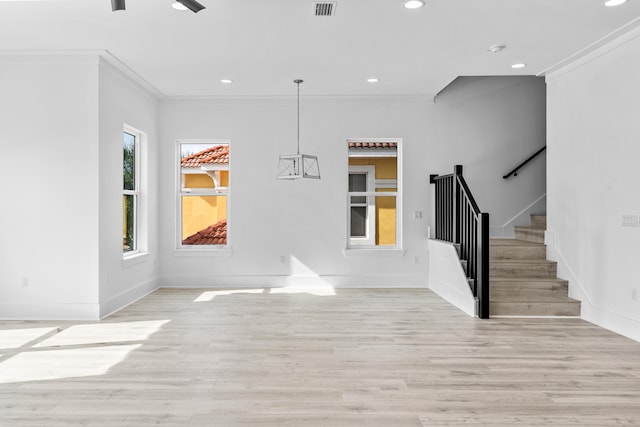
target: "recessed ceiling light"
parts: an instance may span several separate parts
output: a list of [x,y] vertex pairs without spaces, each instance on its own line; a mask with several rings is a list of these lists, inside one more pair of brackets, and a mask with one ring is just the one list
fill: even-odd
[[621,5],[627,3],[628,0],[609,0],[604,3],[605,6],[610,7],[620,6]]
[[417,9],[422,7],[425,5],[424,1],[420,0],[409,0],[404,3],[404,7],[408,9]]
[[493,45],[488,48],[488,51],[494,53],[498,53],[505,49],[506,47],[506,45]]
[[516,69],[520,69],[526,67],[526,64],[524,63],[516,63],[511,65],[511,68]]
[[379,81],[379,79],[377,78],[368,78],[367,81],[369,83],[378,83]]
[[224,84],[229,84],[233,83],[233,80],[229,79],[221,79],[220,82]]
[[171,4],[171,5],[175,10],[184,11],[188,10],[186,6],[183,4],[179,2],[176,1]]

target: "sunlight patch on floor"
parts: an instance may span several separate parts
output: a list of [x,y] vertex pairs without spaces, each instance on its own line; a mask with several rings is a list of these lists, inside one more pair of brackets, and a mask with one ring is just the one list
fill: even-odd
[[270,294],[293,294],[304,293],[317,296],[336,296],[335,288],[317,276],[289,276],[287,282],[288,282],[287,286],[280,288],[274,288],[270,289]]
[[58,346],[80,345],[110,343],[132,341],[142,341],[147,339],[152,334],[158,331],[162,326],[171,320],[155,320],[153,321],[143,321],[74,325],[51,337],[35,345],[35,348]]
[[0,330],[0,348],[5,349],[17,349],[36,339],[44,336],[58,329],[54,327],[50,327],[48,328],[34,328],[16,329]]
[[335,296],[336,294],[334,288],[330,286],[326,287],[314,286],[287,286],[282,288],[272,288],[270,291],[271,294],[297,294],[304,293],[316,296]]
[[130,352],[141,346],[140,344],[128,345],[70,349],[57,349],[53,350],[24,352],[16,355],[0,363],[0,383],[9,383],[73,378],[103,375],[108,372],[111,368],[125,359]]
[[210,291],[206,291],[199,295],[193,302],[207,302],[211,301],[216,297],[220,296],[224,296],[236,294],[260,294],[264,293],[264,289],[237,289],[233,290],[224,290]]

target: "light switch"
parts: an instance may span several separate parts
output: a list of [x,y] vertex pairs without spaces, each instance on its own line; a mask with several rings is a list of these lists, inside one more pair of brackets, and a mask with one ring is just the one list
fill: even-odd
[[640,227],[640,220],[638,216],[636,215],[623,215],[622,218],[622,227]]

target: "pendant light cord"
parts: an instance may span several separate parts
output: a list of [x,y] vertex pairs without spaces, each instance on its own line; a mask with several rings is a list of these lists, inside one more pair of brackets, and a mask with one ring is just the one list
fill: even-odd
[[296,80],[297,88],[297,153],[299,156],[300,152],[299,146],[300,144],[300,99],[299,101],[300,95],[300,84],[303,80]]

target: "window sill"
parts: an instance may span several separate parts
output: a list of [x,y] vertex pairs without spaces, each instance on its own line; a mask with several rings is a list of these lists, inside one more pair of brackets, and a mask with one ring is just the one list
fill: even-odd
[[143,263],[147,261],[149,257],[149,252],[137,252],[137,253],[125,255],[122,260],[122,268],[126,268]]
[[233,252],[231,248],[183,248],[174,250],[174,255],[180,257],[199,257],[197,256],[206,257],[228,257],[232,256]]
[[348,248],[343,250],[344,256],[354,256],[377,257],[400,257],[404,256],[406,251],[402,249],[398,248]]

